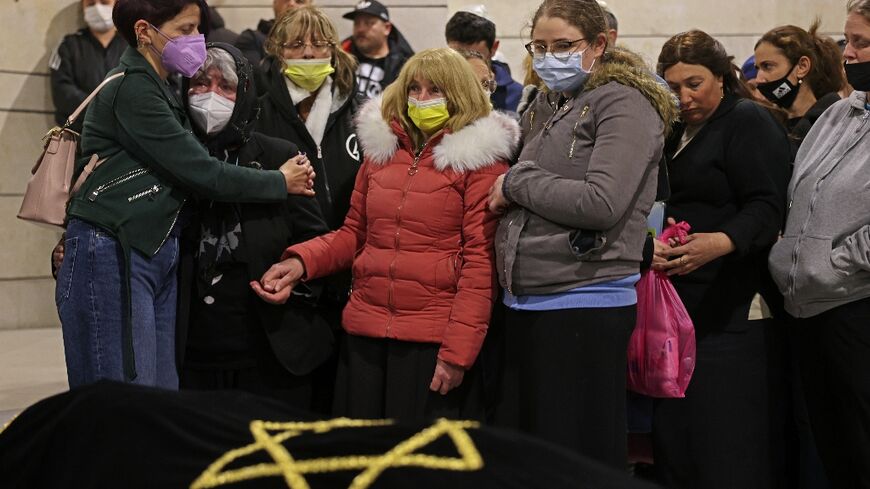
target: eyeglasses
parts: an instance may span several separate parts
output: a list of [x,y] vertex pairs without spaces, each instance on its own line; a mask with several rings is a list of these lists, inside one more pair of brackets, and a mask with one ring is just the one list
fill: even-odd
[[481,83],[484,89],[490,93],[494,93],[497,89],[498,85],[495,79],[490,79],[492,80],[485,80],[481,81]]
[[301,41],[295,41],[282,44],[282,48],[294,54],[299,54],[303,53],[306,47],[310,47],[312,52],[315,54],[326,54],[336,45],[332,42],[328,41],[315,41],[310,43],[306,43]]
[[548,51],[557,59],[561,61],[565,61],[575,52],[579,46],[575,47],[579,42],[587,40],[584,38],[573,40],[574,41],[564,40],[557,41],[548,46],[543,43],[532,41],[525,45],[526,50],[535,58],[543,58]]

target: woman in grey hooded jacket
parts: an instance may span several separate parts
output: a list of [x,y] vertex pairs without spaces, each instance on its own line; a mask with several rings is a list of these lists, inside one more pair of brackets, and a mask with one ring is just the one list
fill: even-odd
[[851,0],[844,31],[847,43],[844,53],[847,79],[856,90],[851,96],[832,105],[815,123],[799,149],[789,190],[789,209],[785,230],[769,256],[770,271],[785,299],[785,310],[796,318],[794,324],[798,338],[798,355],[810,422],[822,462],[832,487],[870,488],[870,373],[870,201],[867,197],[870,165],[870,0]]
[[507,306],[505,332],[506,350],[503,400],[495,417],[498,421],[578,451],[614,467],[623,468],[626,462],[626,427],[625,396],[627,343],[636,321],[636,289],[646,232],[646,220],[656,193],[658,163],[662,155],[664,134],[676,114],[671,96],[633,55],[620,51],[607,51],[606,25],[603,12],[595,0],[545,0],[534,16],[531,42],[527,45],[536,72],[547,86],[523,115],[524,147],[517,163],[491,190],[491,207],[507,208],[496,237],[497,267]]

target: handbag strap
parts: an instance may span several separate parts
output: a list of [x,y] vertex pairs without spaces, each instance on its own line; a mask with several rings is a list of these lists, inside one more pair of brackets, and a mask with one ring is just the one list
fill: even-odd
[[111,81],[124,75],[124,72],[120,72],[107,78],[96,87],[88,96],[69,117],[64,125],[64,128],[70,127],[103,87]]

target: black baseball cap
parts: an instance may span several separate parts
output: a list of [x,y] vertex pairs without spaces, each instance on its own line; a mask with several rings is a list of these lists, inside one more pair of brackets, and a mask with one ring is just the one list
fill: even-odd
[[379,18],[386,22],[390,21],[389,13],[386,7],[376,0],[362,0],[357,3],[353,11],[347,13],[342,16],[344,18],[353,20],[358,14],[368,14]]

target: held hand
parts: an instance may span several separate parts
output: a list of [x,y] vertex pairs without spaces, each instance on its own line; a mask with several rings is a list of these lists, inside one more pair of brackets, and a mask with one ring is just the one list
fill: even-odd
[[663,269],[667,271],[667,275],[686,275],[715,259],[733,252],[736,248],[730,238],[724,233],[718,232],[716,233],[698,233],[689,235],[685,240],[685,244],[668,249],[665,252],[668,257],[675,257],[663,265]]
[[250,285],[256,294],[265,301],[272,304],[284,304],[289,298],[294,287],[305,274],[305,270],[303,262],[298,257],[291,257],[281,262],[274,264],[263,276],[260,281],[251,281]]
[[286,161],[279,169],[284,176],[286,186],[288,194],[293,194],[307,196],[309,197],[314,196],[313,185],[313,181],[316,175],[310,163],[305,155],[300,154]]
[[503,174],[498,177],[489,191],[488,204],[490,211],[499,214],[504,212],[509,204],[502,191],[505,175]]
[[653,239],[654,247],[654,251],[651,268],[658,271],[663,271],[668,261],[668,252],[671,248],[669,245],[655,238]]
[[52,263],[52,275],[56,278],[59,270],[62,264],[64,256],[65,242],[64,236],[62,237],[52,252],[51,265]]
[[430,386],[430,390],[445,395],[450,391],[458,386],[462,383],[465,371],[463,368],[443,361],[438,359],[436,363],[434,374]]

